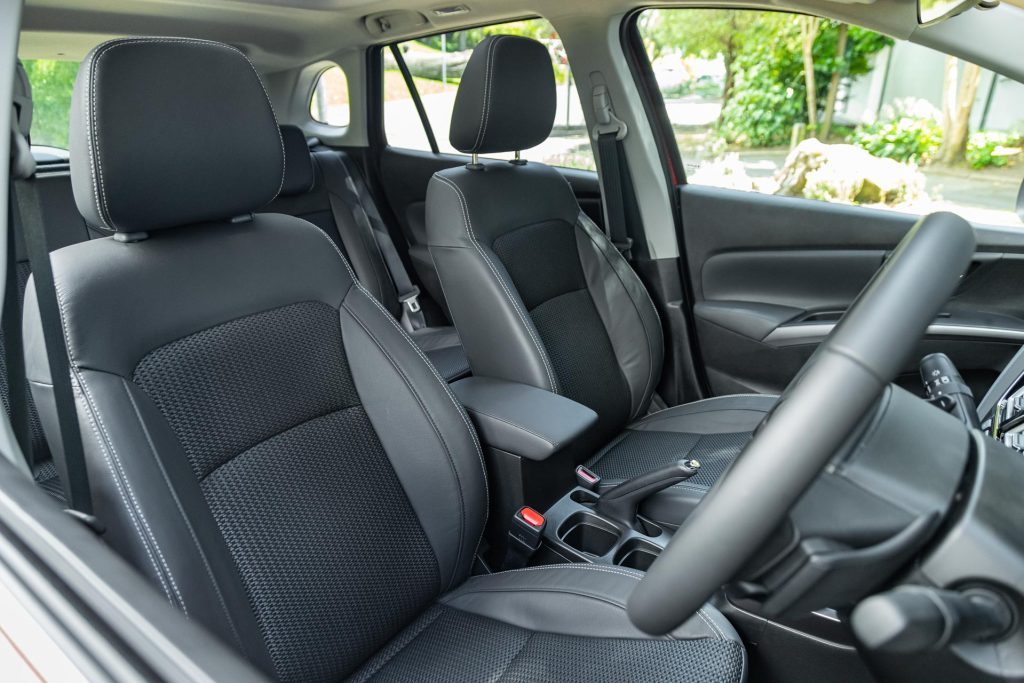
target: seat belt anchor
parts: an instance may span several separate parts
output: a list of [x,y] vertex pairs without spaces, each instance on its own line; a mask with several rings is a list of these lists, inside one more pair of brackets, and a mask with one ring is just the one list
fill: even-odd
[[411,290],[403,294],[398,296],[398,300],[406,307],[410,313],[417,313],[421,311],[421,307],[418,301],[420,290],[417,286],[413,285]]
[[603,135],[614,133],[617,141],[621,141],[627,136],[628,130],[627,124],[616,116],[612,107],[607,87],[603,84],[595,84],[592,90],[592,105],[595,115],[596,123],[592,131],[592,136],[595,141]]

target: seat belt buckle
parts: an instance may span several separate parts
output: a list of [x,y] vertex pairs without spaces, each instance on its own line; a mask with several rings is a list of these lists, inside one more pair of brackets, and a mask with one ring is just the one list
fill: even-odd
[[600,485],[602,478],[584,465],[579,465],[575,471],[577,483],[582,488],[592,491],[596,491]]
[[524,567],[540,546],[547,520],[538,512],[529,506],[524,506],[515,513],[509,531],[508,544],[503,569],[514,569]]
[[407,308],[410,313],[417,313],[421,311],[421,307],[418,301],[420,290],[417,286],[413,285],[410,291],[407,292],[398,296],[398,300]]

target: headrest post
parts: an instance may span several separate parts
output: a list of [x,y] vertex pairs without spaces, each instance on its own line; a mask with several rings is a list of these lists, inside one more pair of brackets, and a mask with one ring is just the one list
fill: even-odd
[[471,159],[469,164],[465,167],[470,170],[481,170],[485,167],[479,162],[479,157],[477,153],[473,152],[471,155]]
[[526,165],[527,162],[521,158],[521,151],[517,149],[514,153],[514,158],[508,162],[514,165],[521,166]]

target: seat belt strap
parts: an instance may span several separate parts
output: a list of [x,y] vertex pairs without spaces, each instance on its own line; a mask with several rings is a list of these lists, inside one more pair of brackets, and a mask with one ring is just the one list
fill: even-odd
[[374,221],[367,210],[355,179],[355,172],[342,157],[335,155],[331,162],[321,165],[330,176],[336,174],[330,167],[336,162],[344,169],[343,178],[335,178],[328,189],[331,196],[332,211],[337,212],[334,197],[339,196],[344,202],[359,227],[371,235],[383,261],[402,307],[401,323],[406,331],[413,332],[426,327],[426,320],[419,303],[420,289],[413,283],[389,233],[383,226],[379,229],[374,225]]
[[4,362],[8,389],[9,414],[15,436],[30,474],[34,472],[35,456],[32,450],[32,437],[28,405],[28,390],[25,369],[21,323],[22,314],[21,297],[18,284],[15,225],[19,223],[13,193],[9,193],[5,290],[1,325],[3,333]]
[[[606,234],[615,247],[628,259],[632,245],[632,240],[629,236],[625,198],[623,163],[624,155],[621,141],[628,134],[626,124],[614,115],[606,87],[602,82],[594,85],[592,96],[593,105],[597,122],[593,131],[593,136],[597,144],[597,151],[600,164],[599,180],[601,187],[602,203]],[[591,76],[595,80],[601,80],[596,73]]]
[[12,227],[23,235],[31,267],[49,367],[63,455],[55,460],[69,506],[75,515],[94,528],[99,528],[92,516],[92,500],[71,375],[71,369],[48,248],[37,197],[34,192],[17,193],[12,182],[10,188],[10,202],[18,202]]

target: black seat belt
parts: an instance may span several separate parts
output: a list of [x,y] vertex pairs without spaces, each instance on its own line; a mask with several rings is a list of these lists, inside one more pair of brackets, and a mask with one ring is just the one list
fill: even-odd
[[49,365],[63,457],[55,460],[71,513],[99,532],[101,528],[93,516],[89,483],[72,382],[70,365],[53,274],[39,204],[35,192],[17,192],[13,180],[9,186],[11,224],[8,229],[22,233],[32,271],[46,353]]
[[622,141],[627,131],[626,124],[615,117],[611,107],[606,85],[598,84],[593,87],[593,104],[597,121],[594,131],[597,143],[597,151],[600,163],[600,176],[606,233],[613,244],[625,257],[629,258],[633,242],[629,234],[625,183],[628,177],[623,164],[624,156]]
[[[331,161],[321,166],[329,183],[328,192],[336,223],[340,221],[338,201],[342,201],[361,229],[367,231],[373,238],[383,260],[402,307],[402,324],[407,331],[412,332],[426,327],[426,321],[419,302],[420,289],[413,283],[391,238],[386,229],[376,229],[364,203],[355,180],[355,173],[343,157],[335,156]],[[344,174],[339,174],[333,166],[336,161],[344,170]]]
[[35,471],[35,455],[32,450],[32,439],[28,403],[28,389],[25,369],[21,325],[22,314],[21,297],[18,283],[16,245],[14,195],[9,193],[5,290],[1,326],[3,332],[4,362],[7,381],[9,413],[15,437],[19,444],[30,473]]

